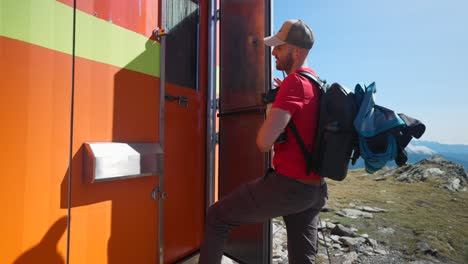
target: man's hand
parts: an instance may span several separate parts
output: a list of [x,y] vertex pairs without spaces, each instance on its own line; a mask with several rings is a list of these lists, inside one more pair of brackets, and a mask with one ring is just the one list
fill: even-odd
[[274,78],[273,81],[273,86],[278,88],[278,86],[279,88],[282,82],[282,80],[278,78]]

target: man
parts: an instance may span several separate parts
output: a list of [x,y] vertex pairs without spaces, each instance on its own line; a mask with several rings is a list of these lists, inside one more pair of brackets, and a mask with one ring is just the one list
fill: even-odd
[[[257,134],[257,145],[261,152],[268,152],[274,144],[274,155],[273,162],[274,170],[270,170],[265,176],[254,180],[241,186],[213,205],[208,210],[205,229],[204,239],[201,246],[200,259],[200,264],[217,264],[221,261],[225,239],[232,228],[242,224],[263,222],[274,217],[283,216],[287,228],[288,250],[289,263],[296,264],[315,263],[315,257],[317,249],[317,225],[319,212],[325,203],[327,192],[327,187],[323,179],[315,173],[306,174],[305,159],[297,142],[287,124],[292,120],[309,151],[313,148],[317,119],[319,88],[297,73],[299,71],[307,71],[315,75],[312,69],[308,68],[306,60],[309,51],[313,45],[314,39],[312,31],[302,20],[289,20],[284,23],[277,34],[264,39],[266,45],[274,47],[272,53],[276,60],[276,66],[278,70],[285,71],[288,75],[283,81],[275,80],[280,87],[272,108]],[[287,141],[280,143],[275,143],[276,139],[285,131]]]

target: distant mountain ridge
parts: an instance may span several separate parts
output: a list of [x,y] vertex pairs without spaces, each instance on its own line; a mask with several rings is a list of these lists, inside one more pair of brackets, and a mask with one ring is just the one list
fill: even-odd
[[[436,142],[416,140],[411,142],[411,145],[418,147],[424,147],[434,151],[440,156],[450,161],[457,163],[465,168],[465,170],[468,170],[468,145],[456,144],[443,144]],[[415,155],[423,155],[422,153],[418,152],[411,152],[407,150],[410,156],[412,153]]]
[[[456,163],[462,166],[468,171],[468,145],[458,144],[444,144],[436,142],[417,140],[413,140],[405,149],[408,154],[408,163],[413,164],[421,160],[434,156],[440,156],[448,160]],[[364,161],[360,158],[357,162],[355,166],[350,166],[350,168],[364,168]],[[386,166],[396,166],[395,162],[388,162]]]

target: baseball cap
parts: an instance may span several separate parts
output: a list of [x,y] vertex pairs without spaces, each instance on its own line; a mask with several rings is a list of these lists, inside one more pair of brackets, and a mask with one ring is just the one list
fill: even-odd
[[303,48],[307,49],[311,49],[314,43],[314,39],[313,32],[307,24],[300,20],[287,20],[275,35],[264,38],[264,43],[268,46],[276,46],[281,45],[286,43],[294,45]]

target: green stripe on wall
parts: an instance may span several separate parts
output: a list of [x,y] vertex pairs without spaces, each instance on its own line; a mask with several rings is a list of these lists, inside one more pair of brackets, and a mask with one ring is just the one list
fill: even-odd
[[[77,10],[76,25],[76,56],[111,65],[159,77],[159,43],[148,39],[144,36],[92,16]],[[0,0],[0,36],[8,37],[68,54],[72,53],[73,8],[53,0]]]

